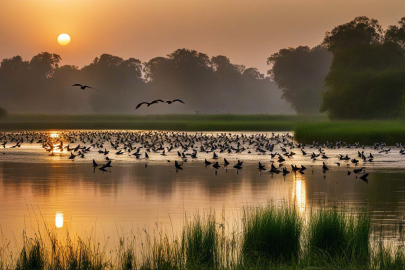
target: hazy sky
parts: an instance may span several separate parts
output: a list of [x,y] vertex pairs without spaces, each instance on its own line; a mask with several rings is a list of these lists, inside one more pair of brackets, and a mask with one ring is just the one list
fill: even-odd
[[[405,0],[241,0],[0,0],[0,59],[10,57],[18,54],[28,60],[34,55],[43,51],[58,53],[63,57],[63,64],[72,64],[80,66],[87,64],[102,53],[109,53],[126,58],[135,57],[146,62],[152,57],[163,56],[179,48],[195,49],[211,56],[222,54],[230,57],[232,62],[258,68],[263,72],[267,71],[266,58],[281,48],[303,45],[315,46],[321,42],[325,32],[337,25],[347,22],[357,16],[364,15],[375,18],[385,27],[396,22],[405,15]],[[72,41],[68,46],[62,46],[57,43],[57,36],[62,33],[70,34]]]

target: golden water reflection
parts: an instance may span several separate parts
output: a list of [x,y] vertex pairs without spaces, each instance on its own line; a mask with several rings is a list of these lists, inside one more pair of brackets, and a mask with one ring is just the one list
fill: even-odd
[[58,228],[62,228],[63,226],[64,219],[63,214],[62,212],[56,212],[55,221],[55,226]]
[[298,173],[294,175],[294,179],[292,193],[292,197],[297,207],[297,208],[301,214],[305,212],[306,208],[306,184],[305,180],[302,175]]
[[51,131],[50,133],[50,137],[53,138],[59,138],[60,134],[59,133],[55,131]]

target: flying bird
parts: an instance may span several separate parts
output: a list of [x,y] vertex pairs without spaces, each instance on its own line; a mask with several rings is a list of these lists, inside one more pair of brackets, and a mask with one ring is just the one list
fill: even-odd
[[149,106],[152,104],[148,102],[142,102],[140,103],[136,106],[135,110],[139,108],[144,104],[148,104],[146,105]]
[[81,90],[85,90],[86,88],[93,89],[96,91],[98,90],[90,86],[79,84],[73,84],[75,85],[70,85],[76,87],[80,87]]
[[174,99],[174,100],[169,101],[171,100],[165,102],[168,104],[171,104],[175,102],[179,102],[183,104],[185,104],[182,100],[178,99]]
[[157,99],[155,100],[154,100],[147,105],[149,106],[153,104],[156,104],[160,102],[164,103],[165,102],[161,99]]

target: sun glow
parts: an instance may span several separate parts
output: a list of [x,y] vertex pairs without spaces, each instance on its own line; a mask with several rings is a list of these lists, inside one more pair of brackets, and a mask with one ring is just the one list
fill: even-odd
[[51,138],[58,138],[60,136],[59,133],[53,132],[51,132],[50,135]]
[[62,228],[63,226],[64,217],[63,219],[63,213],[59,212],[57,212],[55,218],[55,226],[58,228]]
[[70,36],[67,34],[61,34],[57,37],[59,38],[57,39],[59,44],[62,45],[66,45],[70,43]]

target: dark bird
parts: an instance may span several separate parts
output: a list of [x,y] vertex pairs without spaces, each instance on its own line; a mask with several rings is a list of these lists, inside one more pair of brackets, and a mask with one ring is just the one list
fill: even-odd
[[179,102],[183,104],[185,104],[182,100],[178,99],[174,99],[174,100],[169,101],[171,100],[165,102],[168,104],[171,104],[175,102]]
[[80,87],[81,90],[85,90],[86,88],[93,89],[96,91],[98,90],[90,86],[79,84],[73,84],[75,85],[70,85],[76,87]]
[[144,104],[147,104],[149,106],[152,104],[148,102],[142,102],[140,103],[136,106],[135,110],[139,108]]
[[154,100],[147,105],[149,106],[153,104],[156,104],[160,102],[164,103],[165,102],[161,99],[157,99],[155,100]]
[[105,165],[102,166],[105,167],[103,168],[112,167],[111,162],[112,161],[108,161]]
[[261,172],[261,170],[266,170],[265,166],[260,163],[262,162],[259,162],[258,168]]
[[93,167],[98,167],[98,165],[93,158]]
[[175,161],[175,165],[176,171],[178,170],[182,170],[184,169],[180,166],[182,165],[179,165],[177,161]]
[[218,161],[214,163],[213,166],[216,170],[217,169],[221,167],[218,162]]

